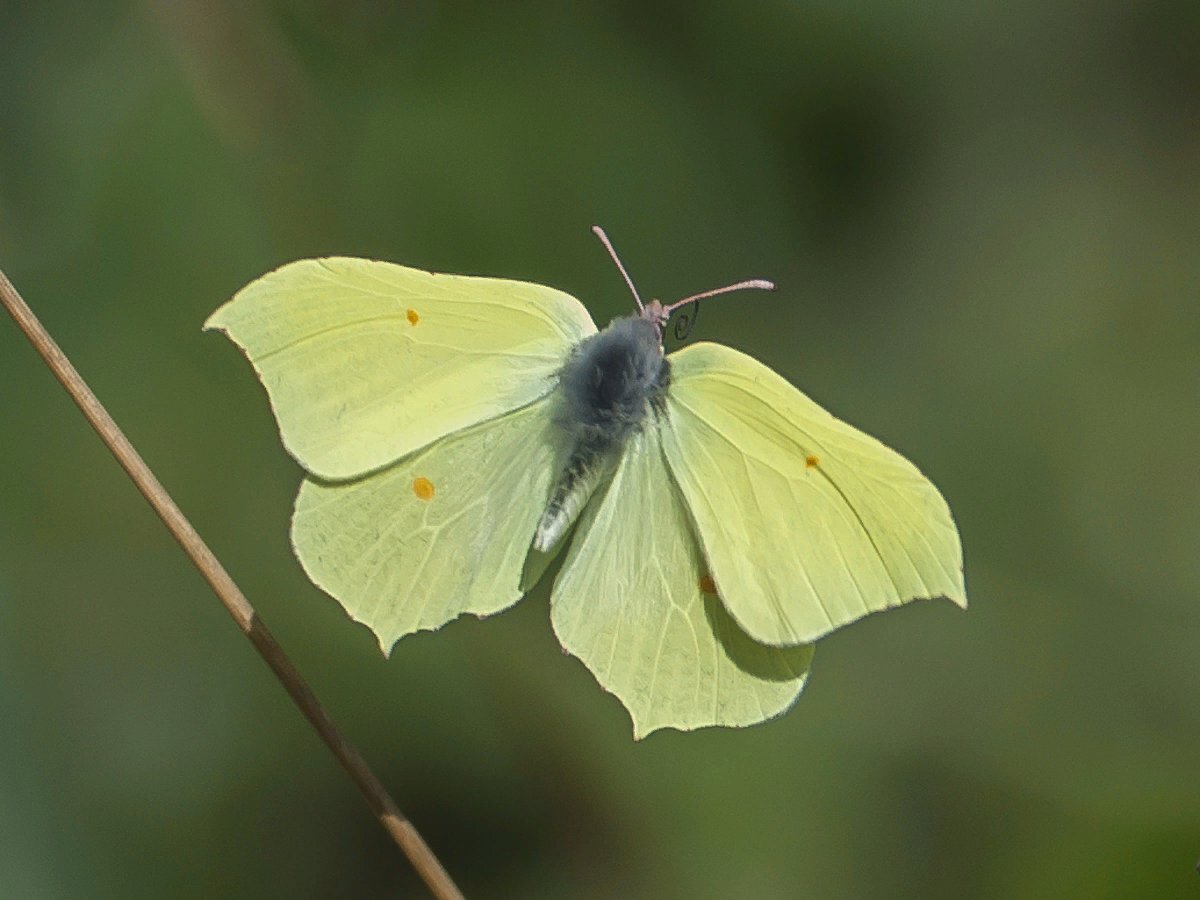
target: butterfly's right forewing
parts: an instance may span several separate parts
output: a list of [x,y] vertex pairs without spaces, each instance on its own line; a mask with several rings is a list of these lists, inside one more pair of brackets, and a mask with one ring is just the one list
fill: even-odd
[[286,447],[307,471],[325,480],[349,479],[374,471],[446,435],[519,408],[549,393],[571,347],[596,329],[583,306],[567,294],[540,285],[497,279],[437,274],[379,261],[334,257],[293,262],[249,284],[210,318],[205,327],[223,329],[247,354],[269,394]]

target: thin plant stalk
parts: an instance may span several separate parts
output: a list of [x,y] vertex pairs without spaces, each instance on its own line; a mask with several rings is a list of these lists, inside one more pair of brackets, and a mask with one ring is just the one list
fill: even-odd
[[413,824],[406,818],[356,748],[343,736],[288,656],[262,622],[255,610],[106,410],[4,274],[0,270],[0,301],[103,441],[216,594],[241,631],[246,636],[364,796],[382,826],[411,862],[434,896],[442,900],[462,899],[462,894]]

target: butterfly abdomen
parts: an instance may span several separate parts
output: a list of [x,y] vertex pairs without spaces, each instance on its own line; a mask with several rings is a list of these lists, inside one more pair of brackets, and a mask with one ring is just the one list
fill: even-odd
[[660,402],[669,382],[669,366],[663,355],[660,341],[653,323],[639,317],[618,318],[603,331],[584,340],[574,348],[560,374],[560,409],[555,422],[567,434],[569,449],[567,460],[536,532],[534,546],[543,552],[554,546],[582,510],[625,440],[641,426],[654,405]]
[[578,516],[601,479],[605,468],[605,456],[582,452],[573,452],[568,459],[567,466],[561,474],[537,528],[534,541],[535,548],[543,552],[553,547]]

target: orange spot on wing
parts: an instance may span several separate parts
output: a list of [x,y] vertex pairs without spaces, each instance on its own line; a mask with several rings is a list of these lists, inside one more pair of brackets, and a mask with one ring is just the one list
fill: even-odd
[[424,477],[418,477],[413,480],[412,485],[414,494],[422,501],[428,501],[432,499],[435,493],[435,489],[433,483]]
[[711,575],[705,574],[699,578],[699,587],[702,593],[716,595],[717,593],[717,588],[714,580]]
[[819,465],[820,461],[819,457],[815,455],[808,455],[805,459],[806,467],[811,468],[815,467]]
[[406,312],[406,317],[410,324],[415,326],[419,322],[420,318],[419,314],[413,309],[409,308]]

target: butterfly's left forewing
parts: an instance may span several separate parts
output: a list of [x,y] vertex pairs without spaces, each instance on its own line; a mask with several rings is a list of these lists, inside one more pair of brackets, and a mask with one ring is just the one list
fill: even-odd
[[903,457],[829,414],[770,369],[750,357],[720,344],[698,343],[671,355],[672,371],[662,438],[671,472],[682,493],[726,607],[753,638],[772,645],[804,644],[868,613],[919,598],[944,596],[965,607],[961,545],[949,509],[934,485]]
[[651,421],[644,430],[629,438],[610,484],[590,501],[579,523],[568,556],[552,590],[552,623],[562,645],[586,664],[603,687],[617,696],[629,711],[638,738],[664,726],[685,730],[711,725],[746,726],[780,714],[793,703],[804,683],[811,657],[810,647],[774,648],[752,642],[733,621],[717,598],[680,495],[670,479],[663,456],[658,426]]
[[385,653],[400,636],[423,629],[434,629],[463,613],[486,615],[504,610],[520,599],[522,567],[564,452],[560,431],[552,422],[551,399],[543,400],[446,437],[378,473],[356,481],[333,483],[305,480],[296,502],[291,536],[298,557],[312,581],[338,599],[352,617],[373,629]]

